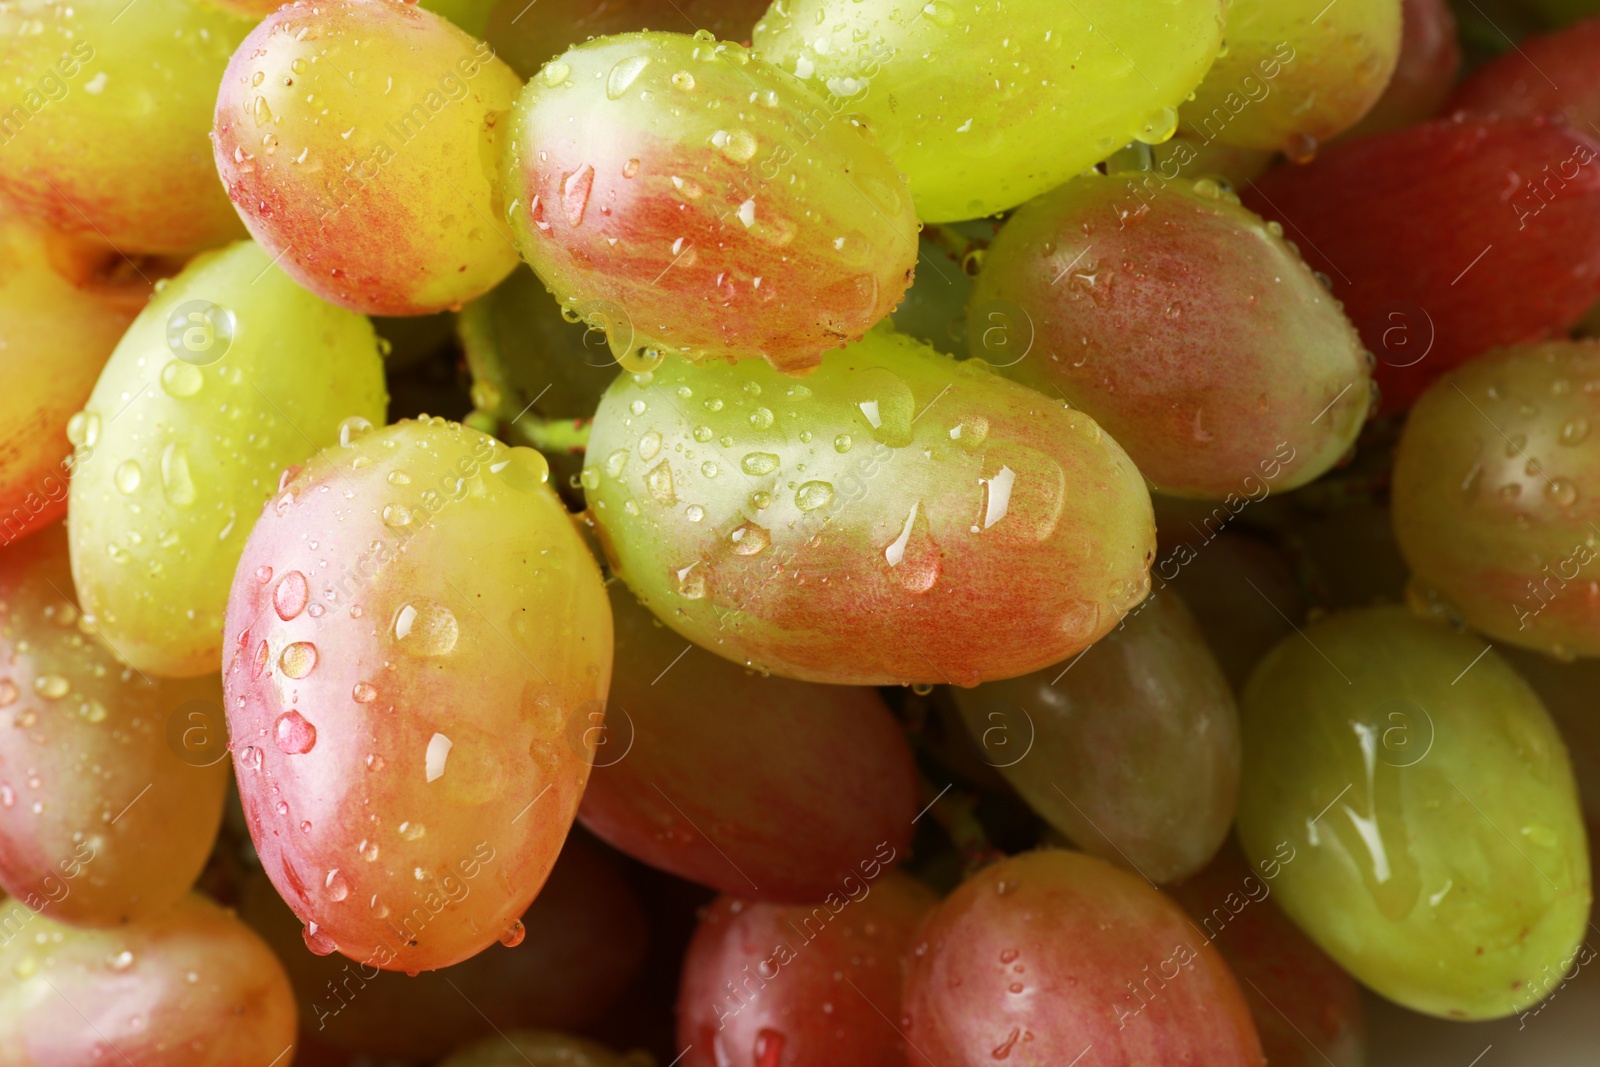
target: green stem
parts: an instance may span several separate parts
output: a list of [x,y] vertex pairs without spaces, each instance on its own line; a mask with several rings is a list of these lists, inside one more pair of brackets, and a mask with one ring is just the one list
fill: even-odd
[[459,314],[457,329],[472,380],[471,395],[475,408],[463,421],[485,432],[494,434],[510,444],[528,446],[550,455],[582,454],[586,451],[592,419],[548,418],[532,410],[534,403],[523,403],[520,392],[510,379],[496,338],[491,310],[486,298],[469,303]]
[[[993,845],[976,813],[977,799],[973,795],[951,789],[932,804],[931,813],[952,841],[963,863],[965,875],[969,877],[975,872],[1004,857],[1005,853]],[[924,783],[925,792],[934,792]]]

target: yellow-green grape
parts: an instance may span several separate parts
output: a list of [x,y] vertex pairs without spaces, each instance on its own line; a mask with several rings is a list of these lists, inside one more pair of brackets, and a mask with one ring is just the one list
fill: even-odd
[[1593,431],[1600,417],[1600,342],[1556,342],[1502,349],[1466,363],[1432,386],[1414,406],[1396,454],[1392,510],[1395,535],[1413,575],[1412,594],[1419,604],[1458,617],[1497,640],[1565,655],[1600,656],[1600,528],[1600,434]]
[[1382,96],[1399,58],[1402,28],[1400,0],[1228,0],[1226,49],[1181,112],[1183,131],[1194,140],[1286,153],[1291,159],[1308,160],[1323,143],[1356,124]]
[[487,1038],[458,1050],[441,1063],[439,1067],[627,1067],[635,1062],[631,1057],[625,1060],[599,1045],[588,1040],[552,1032],[513,1031]]
[[1239,772],[1239,714],[1228,681],[1176,592],[1154,592],[1118,627],[1076,658],[1021,677],[952,692],[984,761],[998,768],[1037,813],[1085,850],[1161,884],[1187,877],[1206,865],[1227,836],[1234,818]]
[[387,400],[374,330],[365,318],[327,303],[296,285],[251,241],[198,258],[158,293],[118,344],[83,411],[73,417],[67,429],[79,458],[71,483],[68,512],[74,574],[81,607],[116,651],[138,670],[157,675],[194,677],[220,668],[223,614],[235,568],[256,515],[277,489],[282,471],[339,440],[345,419],[382,424]]
[[780,0],[755,27],[753,42],[761,56],[808,82],[825,101],[820,112],[835,121],[863,121],[909,179],[919,218],[931,222],[974,218],[1011,208],[1101,161],[1132,139],[1163,142],[1177,126],[1176,110],[1196,87],[1217,55],[1222,37],[1223,0],[1168,0],[1162,3],[1091,0]]
[[976,683],[1033,672],[1072,656],[1111,630],[1146,595],[1155,544],[1151,505],[1143,480],[1123,449],[1088,416],[1000,377],[976,360],[960,363],[882,327],[859,342],[827,354],[813,375],[793,379],[758,361],[691,363],[670,359],[654,372],[620,377],[608,390],[595,417],[581,481],[614,570],[660,619],[710,652],[788,677],[842,684]]
[[517,253],[503,215],[495,173],[505,114],[522,82],[489,48],[440,16],[399,0],[322,0],[287,4],[265,19],[233,54],[216,97],[214,146],[216,168],[250,232],[298,282],[336,304],[374,315],[413,315],[456,307],[490,289],[516,265]]
[[186,253],[214,246],[241,234],[240,224],[218,182],[207,141],[217,83],[234,49],[250,30],[251,22],[196,0],[141,0],[134,11],[126,0],[0,0],[0,191],[52,227],[95,235],[125,253]]
[[796,374],[816,366],[824,353],[859,338],[898,304],[915,270],[917,221],[905,184],[889,158],[846,118],[831,114],[801,83],[736,44],[715,41],[709,35],[650,32],[600,38],[575,47],[547,63],[518,96],[502,166],[504,192],[519,248],[568,314],[603,327],[617,358],[632,370],[646,369],[667,353],[689,358],[761,359]]
[[0,554],[0,882],[7,892],[57,921],[89,925],[115,925],[163,910],[187,892],[211,851],[220,819],[226,781],[227,738],[217,677],[172,682],[153,680],[122,664],[85,623],[73,599],[65,531],[59,523]]
[[12,900],[0,902],[0,1064],[4,1067],[62,1067],[97,1064],[149,1067],[286,1067],[293,1059],[296,1031],[296,1005],[284,968],[262,940],[230,912],[194,893],[156,915],[111,930],[74,929],[33,913]]
[[1338,614],[1285,639],[1259,666],[1242,696],[1244,761],[1238,820],[1239,838],[1252,861],[1279,860],[1274,897],[1296,923],[1352,975],[1382,995],[1417,1011],[1451,1018],[1483,1019],[1509,1015],[1545,996],[1542,974],[1562,969],[1585,934],[1591,895],[1587,842],[1566,747],[1536,694],[1485,643],[1393,607]]

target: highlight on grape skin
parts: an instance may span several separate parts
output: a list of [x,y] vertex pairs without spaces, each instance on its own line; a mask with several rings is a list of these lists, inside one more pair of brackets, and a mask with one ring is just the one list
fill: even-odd
[[516,253],[504,224],[492,164],[519,79],[488,47],[427,10],[395,0],[298,0],[273,12],[244,40],[226,69],[216,101],[215,164],[249,231],[296,281],[331,302],[368,314],[409,315],[454,308],[490,289],[517,264]]
[[604,328],[617,359],[630,369],[645,370],[669,353],[692,359],[764,359],[780,369],[798,373],[816,367],[823,353],[860,337],[898,303],[915,267],[917,222],[903,181],[888,158],[845,116],[830,110],[795,80],[736,44],[715,42],[702,34],[637,33],[587,42],[550,61],[525,86],[513,111],[501,177],[519,249],[564,307]]

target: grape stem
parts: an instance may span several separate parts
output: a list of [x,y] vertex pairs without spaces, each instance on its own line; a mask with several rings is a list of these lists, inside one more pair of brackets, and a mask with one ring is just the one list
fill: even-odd
[[[949,789],[933,801],[930,811],[955,846],[963,863],[964,875],[968,877],[992,863],[1005,858],[1005,853],[993,845],[976,813],[977,798],[970,794]],[[931,786],[924,780],[924,793],[933,793]]]
[[457,329],[472,382],[471,393],[474,409],[463,421],[479,430],[496,435],[509,444],[531,447],[550,455],[581,455],[586,451],[592,420],[588,418],[549,418],[532,410],[539,397],[525,403],[507,371],[503,355],[497,342],[490,312],[486,302],[480,300],[469,304],[459,312]]
[[980,248],[982,243],[967,237],[954,229],[925,223],[921,235],[949,255],[956,263],[964,263],[967,255],[975,249]]

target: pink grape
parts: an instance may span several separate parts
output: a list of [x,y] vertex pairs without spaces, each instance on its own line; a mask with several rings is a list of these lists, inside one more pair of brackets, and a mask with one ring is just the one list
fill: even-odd
[[870,690],[758,677],[687,642],[658,622],[619,581],[611,586],[617,661],[628,666],[614,674],[603,738],[579,814],[586,826],[621,850],[658,868],[747,899],[797,902],[820,900],[869,857],[889,866],[908,852],[918,801],[911,751],[880,697]]
[[364,435],[354,431],[289,475],[249,537],[228,601],[224,682],[241,797],[261,863],[306,928],[307,945],[385,969],[421,971],[460,962],[505,936],[542,885],[568,832],[592,759],[581,725],[590,709],[602,709],[611,671],[611,620],[596,566],[546,479],[548,466],[532,449],[509,449],[479,432],[435,418],[404,422]]

